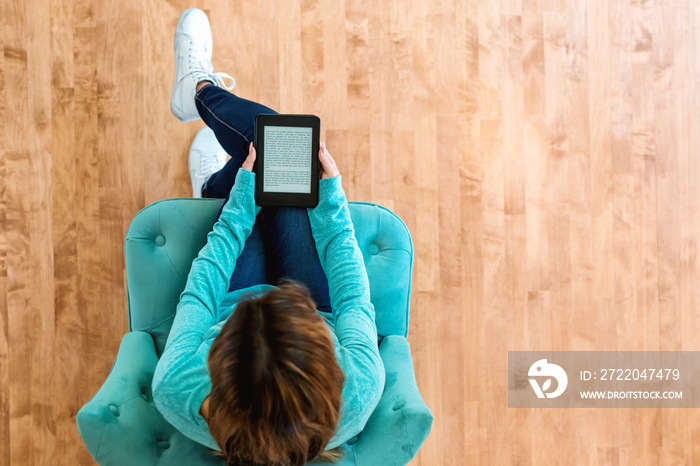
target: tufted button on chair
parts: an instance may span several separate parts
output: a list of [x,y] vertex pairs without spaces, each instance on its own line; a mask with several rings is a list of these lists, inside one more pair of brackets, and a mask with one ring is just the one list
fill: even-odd
[[[184,288],[191,264],[203,246],[223,203],[222,199],[168,199],[151,204],[136,215],[129,227],[125,241],[126,271],[129,311],[129,331],[123,338],[113,366],[102,387],[81,409],[76,417],[78,430],[92,457],[102,466],[158,465],[221,466],[225,463],[211,454],[211,450],[184,436],[166,421],[153,404],[151,381],[172,324],[180,294]],[[423,401],[417,386],[408,342],[409,304],[413,251],[410,235],[403,221],[388,209],[372,203],[350,202],[349,207],[359,247],[362,252],[370,283],[371,300],[375,307],[380,351],[386,370],[386,385],[381,399],[363,431],[343,445],[345,455],[338,466],[405,465],[413,458],[431,430],[433,416]]]

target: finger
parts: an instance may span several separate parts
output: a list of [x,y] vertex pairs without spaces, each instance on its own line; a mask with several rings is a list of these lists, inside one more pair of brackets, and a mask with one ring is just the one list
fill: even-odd
[[241,167],[252,172],[254,167],[254,163],[256,158],[256,151],[251,142],[250,146],[249,147],[249,153],[244,162]]
[[249,153],[247,158],[250,162],[254,162],[256,158],[256,151],[252,143],[251,144],[249,149]]
[[323,150],[320,150],[319,157],[321,163],[325,166],[331,163],[330,155],[327,151]]
[[330,154],[326,148],[324,146],[323,151],[323,158],[328,162],[332,161],[333,160]]

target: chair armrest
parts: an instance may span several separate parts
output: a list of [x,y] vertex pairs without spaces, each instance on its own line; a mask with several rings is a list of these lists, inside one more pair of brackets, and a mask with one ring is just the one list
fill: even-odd
[[78,430],[92,457],[102,466],[127,466],[184,464],[202,466],[223,466],[223,460],[212,456],[210,449],[184,436],[163,418],[153,402],[151,383],[158,359],[153,338],[148,332],[134,331],[124,335],[116,359],[106,380],[93,398],[81,408],[76,417]]
[[[430,432],[434,418],[429,408],[425,405],[417,386],[409,344],[403,336],[391,335],[383,339],[379,347],[386,373],[385,390],[379,403],[353,448],[357,465],[404,465],[410,462],[416,454]],[[352,446],[352,440],[347,443]]]
[[398,215],[385,207],[373,203],[350,201],[348,205],[355,232],[355,236],[362,255],[370,284],[371,301],[375,307],[377,332],[380,338],[389,335],[408,336],[410,295],[413,259],[413,244],[408,228]]
[[[139,456],[134,454],[141,449],[148,436],[143,435],[147,424],[139,427],[138,423],[146,416],[126,416],[125,411],[135,402],[144,406],[139,406],[139,411],[143,410],[152,416],[154,412],[159,415],[154,405],[151,413],[147,405],[152,404],[151,381],[158,361],[152,337],[147,332],[131,332],[124,335],[114,364],[104,383],[90,401],[83,406],[76,416],[78,430],[91,455],[99,464],[116,464],[120,461],[124,464],[133,464],[133,459]],[[111,448],[114,444],[115,427],[123,425],[125,421],[131,424],[132,429],[118,428],[118,443],[133,442],[133,444],[121,451]],[[103,443],[109,444],[105,449]]]

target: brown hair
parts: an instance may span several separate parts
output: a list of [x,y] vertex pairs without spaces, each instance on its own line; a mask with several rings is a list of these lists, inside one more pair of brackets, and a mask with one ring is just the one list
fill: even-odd
[[341,405],[341,394],[345,377],[337,361],[329,328],[320,316],[306,286],[289,279],[283,279],[278,287],[257,298],[246,293],[241,296],[233,313],[214,340],[208,355],[208,365],[212,386],[209,401],[208,423],[210,432],[222,450],[214,455],[224,458],[228,465],[255,463],[273,466],[302,465],[314,459],[335,462],[343,456],[340,446],[328,451],[323,450],[335,432]]

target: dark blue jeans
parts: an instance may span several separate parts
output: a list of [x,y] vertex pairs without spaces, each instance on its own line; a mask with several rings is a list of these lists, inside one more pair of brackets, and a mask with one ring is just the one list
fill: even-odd
[[[332,313],[327,278],[321,266],[312,233],[306,207],[262,207],[235,267],[230,283],[229,291],[265,283],[277,285],[280,279],[286,277],[302,283],[308,287],[319,311]],[[221,170],[211,176],[202,188],[202,197],[228,199],[237,173],[248,154],[249,144],[254,139],[254,119],[258,113],[278,113],[266,106],[240,98],[225,90],[212,85],[202,87],[195,97],[197,109],[202,119],[213,131],[218,141],[231,158]]]

